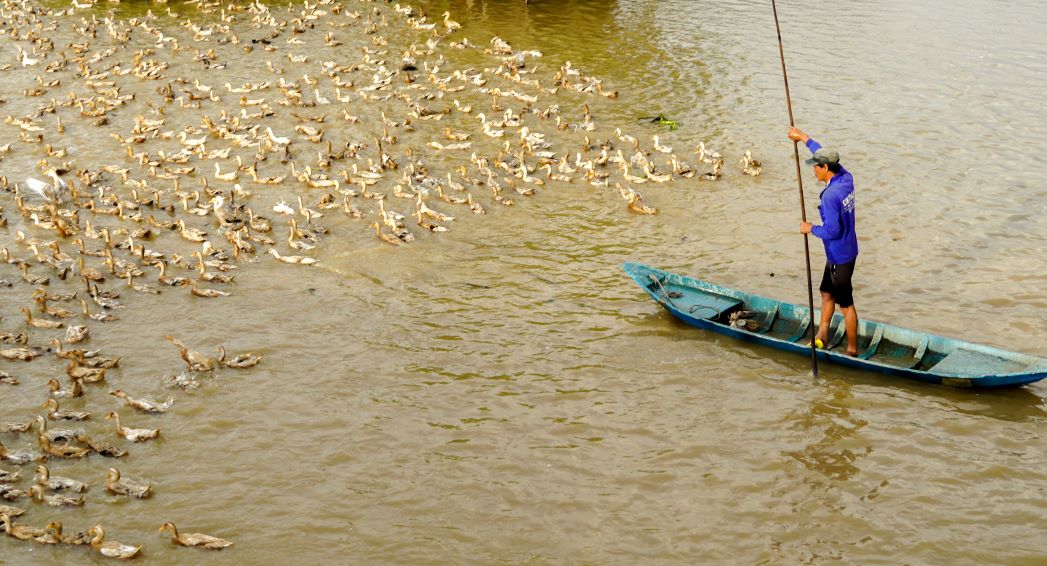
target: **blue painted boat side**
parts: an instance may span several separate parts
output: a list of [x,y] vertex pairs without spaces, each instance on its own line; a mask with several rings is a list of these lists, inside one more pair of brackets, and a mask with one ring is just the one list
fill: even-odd
[[[652,298],[685,323],[737,339],[803,355],[809,355],[807,327],[801,321],[809,320],[810,310],[805,307],[751,294],[636,263],[627,263],[622,267]],[[859,330],[860,340],[874,356],[881,343],[897,348],[909,348],[914,353],[912,368],[853,357],[831,350],[817,350],[818,359],[852,368],[875,371],[918,381],[964,387],[989,388],[1021,385],[1047,378],[1047,359],[862,319]],[[711,318],[740,303],[742,309],[762,313],[766,320],[795,324],[798,331],[787,339],[731,326]],[[842,338],[842,317],[837,313],[833,321]],[[674,298],[664,296],[669,288],[682,296]],[[661,285],[653,284],[650,275],[659,280]],[[815,309],[813,321],[818,321],[819,312]]]

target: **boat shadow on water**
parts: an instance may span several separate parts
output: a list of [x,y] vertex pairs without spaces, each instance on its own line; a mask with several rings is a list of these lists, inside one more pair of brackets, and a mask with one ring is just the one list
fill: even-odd
[[[815,379],[810,376],[810,366],[799,363],[796,359],[783,360],[782,364],[787,364],[796,370],[797,375],[805,375],[814,382],[846,383],[858,394],[877,394],[884,395],[906,402],[931,402],[937,404],[941,410],[977,417],[985,417],[1008,422],[1025,422],[1039,420],[1047,421],[1047,395],[1042,391],[1043,387],[1035,385],[1026,387],[990,389],[969,389],[948,387],[916,381],[900,381],[887,376],[825,363],[819,363],[819,377]],[[749,348],[769,349],[750,344]]]

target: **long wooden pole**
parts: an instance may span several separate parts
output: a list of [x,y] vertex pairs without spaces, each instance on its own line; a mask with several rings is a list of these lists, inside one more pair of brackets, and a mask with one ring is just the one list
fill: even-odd
[[[818,373],[815,337],[815,330],[818,324],[814,319],[813,285],[812,278],[808,234],[803,234],[810,319],[810,345],[812,369],[813,376],[817,377]],[[775,0],[772,0],[772,9],[774,16],[777,35],[788,110],[790,127],[795,126],[787,73],[784,55],[784,51]],[[800,201],[801,218],[803,222],[807,222],[800,163],[798,151],[798,141],[793,140],[794,158]]]

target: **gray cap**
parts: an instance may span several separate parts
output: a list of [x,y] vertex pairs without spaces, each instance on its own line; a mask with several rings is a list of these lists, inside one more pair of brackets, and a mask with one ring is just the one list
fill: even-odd
[[816,151],[811,159],[805,160],[808,165],[816,165],[838,164],[840,159],[839,153],[834,150],[822,147]]

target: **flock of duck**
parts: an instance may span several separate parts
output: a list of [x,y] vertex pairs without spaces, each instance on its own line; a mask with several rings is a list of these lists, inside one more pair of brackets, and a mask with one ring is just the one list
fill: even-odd
[[[588,102],[619,95],[567,61],[549,75],[537,63],[541,52],[516,49],[497,36],[484,46],[469,42],[447,12],[433,22],[410,6],[361,0],[305,2],[274,10],[261,3],[190,2],[193,11],[121,17],[89,1],[58,10],[23,0],[1,0],[0,29],[11,62],[0,61],[0,78],[9,94],[24,84],[20,99],[0,98],[0,109],[20,109],[3,120],[0,187],[0,231],[8,235],[0,257],[22,280],[0,278],[0,287],[25,294],[24,327],[0,333],[0,357],[9,360],[60,359],[66,364],[66,383],[51,377],[43,413],[0,424],[0,439],[11,445],[26,436],[38,449],[10,450],[0,442],[0,464],[36,467],[34,476],[0,468],[0,498],[36,507],[84,505],[88,483],[51,474],[46,462],[125,456],[128,449],[82,430],[49,428],[51,422],[89,420],[88,412],[63,409],[60,401],[81,398],[102,383],[120,360],[80,346],[91,338],[91,324],[118,319],[121,293],[152,295],[178,289],[205,300],[230,295],[239,265],[268,255],[287,264],[314,265],[319,261],[307,254],[332,233],[321,219],[332,214],[369,228],[379,240],[399,247],[425,232],[446,232],[459,214],[481,214],[556,186],[584,183],[599,188],[637,214],[655,214],[635,187],[690,179],[711,181],[721,178],[725,159],[702,143],[695,148],[692,166],[654,135],[649,142],[596,124]],[[108,557],[131,558],[141,547],[109,541],[101,524],[71,535],[56,520],[39,527],[20,522],[26,508],[0,504],[0,520],[8,536],[43,544],[88,545]],[[164,384],[185,389],[197,387],[200,374],[257,365],[260,355],[200,354],[169,335],[187,369]],[[126,477],[115,466],[106,470],[102,489],[119,497],[150,498],[154,485]],[[135,444],[158,437],[159,429],[125,427],[118,412],[105,409],[111,435]],[[142,400],[116,387],[109,394],[143,415],[165,413],[175,401]],[[161,526],[177,544],[217,549],[233,543],[203,534],[180,534],[173,523]],[[449,49],[482,52],[490,67],[458,68],[444,56]],[[759,175],[760,165],[747,151],[740,163],[744,174]],[[20,378],[0,370],[0,387],[17,386]],[[92,141],[87,149],[66,138],[67,129]],[[210,77],[251,77],[218,85]]]
[[[84,397],[86,384],[105,384],[107,370],[118,367],[120,359],[105,357],[98,350],[64,349],[65,345],[85,340],[86,332],[67,333],[65,341],[54,338],[49,349],[32,346],[28,334],[3,333],[3,342],[18,346],[0,350],[7,359],[31,360],[49,353],[69,361],[66,371],[69,383],[65,387],[55,378],[48,380],[49,395],[41,407],[47,415],[32,415],[23,421],[0,422],[0,436],[35,436],[39,451],[31,448],[11,451],[0,442],[0,463],[22,467],[36,465],[27,490],[20,486],[23,470],[0,469],[0,497],[15,504],[25,497],[33,507],[83,507],[89,487],[84,481],[52,474],[47,463],[53,460],[64,462],[81,460],[94,456],[118,459],[128,455],[128,451],[79,429],[50,428],[48,422],[88,421],[92,416],[89,412],[62,408],[58,400]],[[105,529],[99,524],[76,534],[65,533],[61,522],[53,520],[42,526],[15,523],[15,518],[26,514],[26,508],[0,503],[0,523],[8,537],[50,545],[88,545],[104,556],[127,559],[139,554],[141,547],[105,540]],[[175,346],[186,365],[186,373],[176,378],[181,386],[203,372],[212,372],[221,365],[237,368],[252,367],[261,361],[261,357],[253,354],[242,354],[229,359],[221,346],[213,357],[189,350],[177,338],[166,336]],[[154,484],[122,476],[119,468],[111,467],[106,470],[102,487],[111,496],[145,499],[153,496]],[[173,543],[220,550],[232,545],[230,541],[199,533],[179,533],[172,522],[164,522],[159,531],[170,531]],[[120,389],[114,389],[108,393],[141,414],[163,414],[175,403],[173,395],[162,403],[134,397]],[[119,413],[110,409],[104,418],[115,422],[111,433],[132,442],[145,442],[158,437],[161,430],[153,428],[132,428],[121,425]],[[34,294],[42,299],[63,300],[39,288]],[[6,385],[19,385],[19,379],[3,371]],[[65,318],[77,316],[71,312]]]

